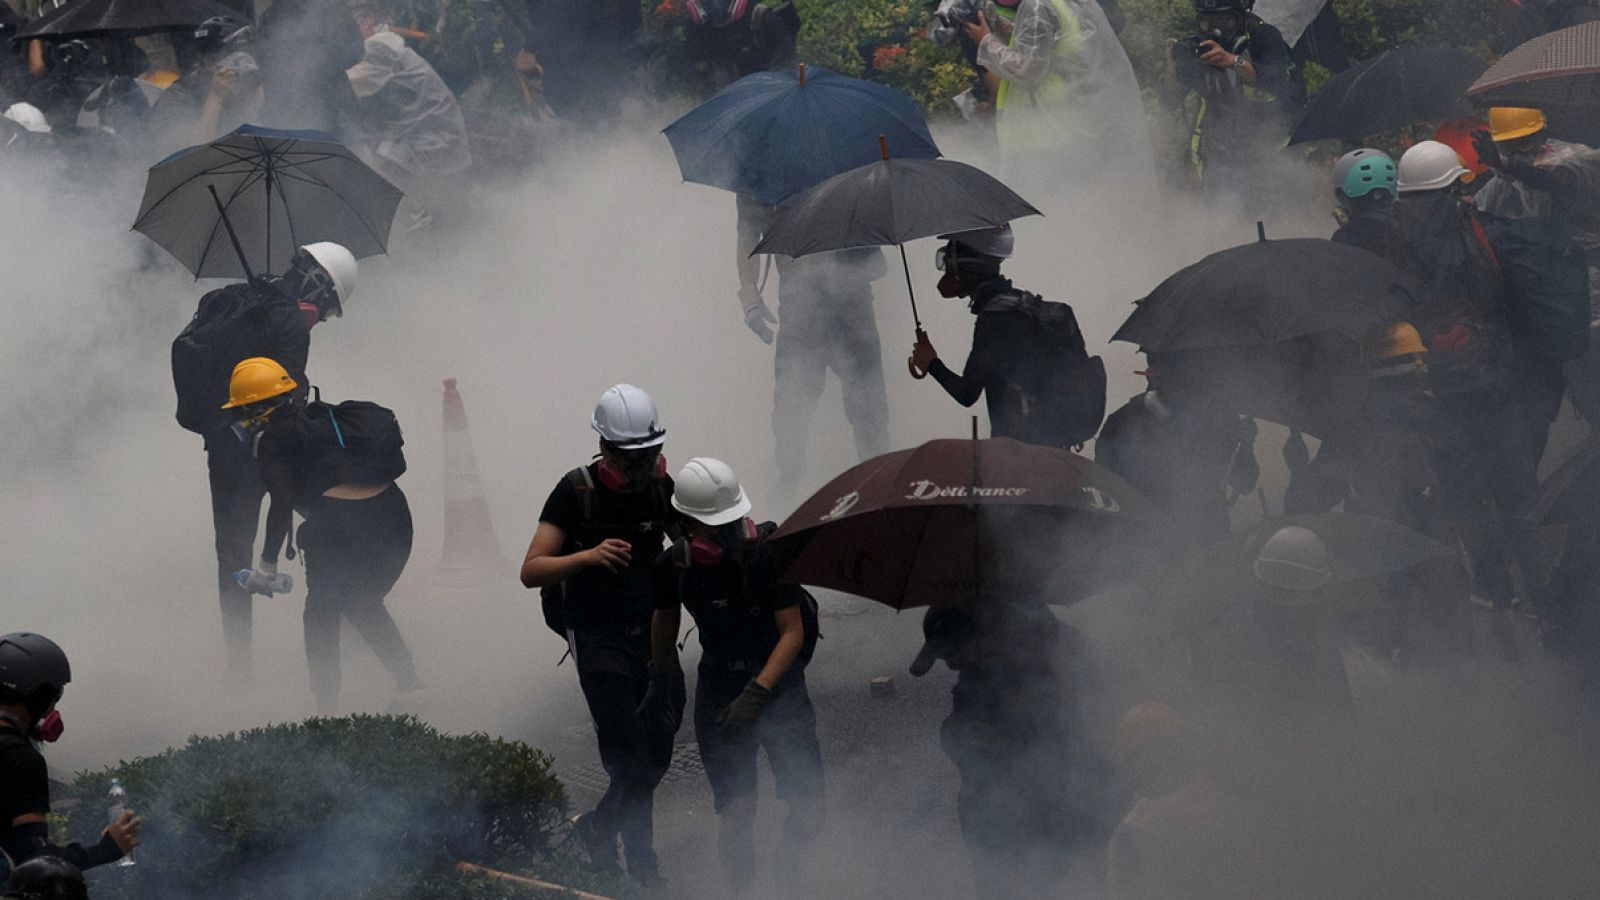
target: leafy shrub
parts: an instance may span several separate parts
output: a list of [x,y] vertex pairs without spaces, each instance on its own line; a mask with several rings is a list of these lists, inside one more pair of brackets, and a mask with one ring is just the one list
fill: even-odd
[[137,852],[138,867],[98,879],[95,897],[188,900],[443,896],[495,898],[518,896],[501,884],[440,892],[427,886],[470,882],[450,868],[458,855],[505,870],[535,865],[549,858],[565,808],[565,796],[545,754],[523,744],[480,735],[447,736],[413,718],[358,716],[278,725],[217,737],[193,737],[184,748],[80,776],[69,791],[78,811],[67,823],[76,840],[97,840],[110,779],[121,778],[144,821],[145,846]]

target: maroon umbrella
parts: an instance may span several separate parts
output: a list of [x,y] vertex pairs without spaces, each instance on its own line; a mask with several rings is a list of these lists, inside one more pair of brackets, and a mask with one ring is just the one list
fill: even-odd
[[985,440],[938,440],[871,459],[838,476],[788,518],[772,539],[784,561],[783,579],[842,591],[903,608],[1024,594],[1062,605],[1082,598],[1137,558],[1143,528],[1153,523],[1154,510],[1125,481],[1087,459],[1067,451],[1000,438]]

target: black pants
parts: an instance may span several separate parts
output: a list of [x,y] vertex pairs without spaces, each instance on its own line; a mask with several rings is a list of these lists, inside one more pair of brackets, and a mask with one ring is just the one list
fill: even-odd
[[658,869],[653,843],[653,795],[671,761],[674,733],[657,717],[642,717],[635,715],[648,687],[649,625],[625,627],[575,630],[570,634],[573,656],[584,696],[595,726],[601,761],[610,779],[609,786],[593,812],[594,831],[608,842],[620,836],[629,874],[636,879],[652,877]]
[[206,448],[218,570],[218,587],[224,643],[231,669],[244,669],[249,667],[252,623],[252,596],[234,580],[234,572],[254,566],[253,551],[265,489],[260,479],[258,466],[247,445],[228,434],[206,438]]
[[698,747],[712,789],[720,826],[720,855],[726,878],[736,893],[748,889],[755,871],[753,829],[756,807],[758,749],[765,749],[773,772],[777,795],[787,803],[783,846],[778,855],[779,862],[793,867],[792,874],[779,873],[778,881],[785,882],[804,868],[797,857],[819,836],[825,817],[823,768],[814,709],[808,695],[803,670],[794,667],[775,687],[775,697],[750,731],[731,733],[716,723],[759,670],[760,664],[729,664],[708,656],[701,660],[696,688],[694,718]]
[[320,499],[308,513],[300,534],[306,565],[307,593],[303,621],[311,688],[320,707],[329,708],[336,702],[340,687],[340,621],[349,619],[402,691],[415,686],[417,682],[412,656],[384,603],[387,594],[402,573],[409,558],[413,536],[412,519],[406,498],[398,485],[391,485],[385,492],[364,500]]

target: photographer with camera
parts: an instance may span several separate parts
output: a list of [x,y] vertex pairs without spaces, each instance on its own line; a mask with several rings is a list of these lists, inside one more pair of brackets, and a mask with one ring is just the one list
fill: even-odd
[[1211,190],[1240,190],[1259,176],[1258,165],[1266,151],[1282,142],[1290,118],[1286,107],[1295,75],[1288,47],[1280,32],[1250,12],[1255,0],[1192,0],[1199,28],[1193,35],[1169,39],[1163,103],[1183,110],[1190,132],[1190,157],[1200,184]]

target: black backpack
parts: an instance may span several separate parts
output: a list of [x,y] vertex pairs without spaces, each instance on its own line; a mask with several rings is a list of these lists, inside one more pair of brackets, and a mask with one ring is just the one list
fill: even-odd
[[1583,247],[1578,243],[1569,225],[1552,217],[1517,219],[1492,219],[1485,222],[1488,241],[1500,266],[1507,289],[1507,315],[1513,338],[1553,360],[1564,361],[1582,356],[1589,348],[1590,302],[1589,271]]
[[229,399],[229,382],[234,366],[243,359],[259,355],[267,325],[264,311],[268,300],[255,286],[240,283],[230,285],[209,293],[202,298],[193,317],[173,342],[171,350],[172,373],[177,397],[176,419],[184,429],[203,435],[218,430],[227,420],[220,407]]
[[1034,339],[1030,346],[1016,348],[1022,366],[1015,389],[1020,393],[1020,407],[1028,423],[1029,442],[1058,447],[1079,446],[1096,435],[1105,417],[1107,377],[1101,357],[1088,357],[1082,335],[1071,307],[1063,303],[1049,302],[1032,293],[1018,292],[993,298],[979,315],[1009,315],[1026,319]]
[[[572,552],[594,546],[589,541],[591,532],[604,523],[596,523],[593,512],[593,498],[596,487],[587,466],[579,466],[569,471],[564,477],[578,492],[582,505],[582,525],[568,536],[568,546],[564,552]],[[540,592],[542,614],[547,627],[564,640],[568,638],[568,622],[565,605],[565,581],[541,587]],[[670,502],[665,493],[662,480],[658,479],[652,482],[651,490],[654,496],[660,527],[665,528]]]
[[349,400],[335,404],[325,403],[318,395],[298,411],[295,439],[301,452],[299,478],[307,493],[317,495],[338,484],[380,484],[395,481],[406,471],[402,433],[394,412],[369,401]]

